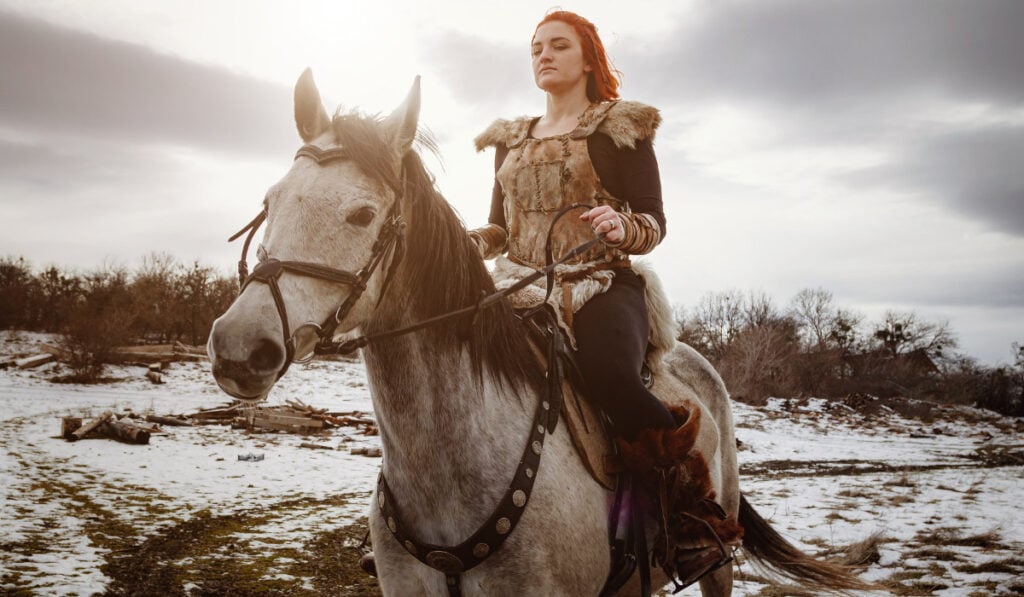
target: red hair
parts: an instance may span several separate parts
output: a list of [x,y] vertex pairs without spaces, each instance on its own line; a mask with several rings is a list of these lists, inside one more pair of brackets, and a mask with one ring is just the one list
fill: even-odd
[[621,72],[611,66],[605,49],[594,24],[578,14],[569,11],[558,10],[547,13],[538,24],[535,30],[544,24],[553,21],[560,21],[572,27],[581,41],[583,59],[592,69],[588,76],[586,91],[588,99],[592,102],[607,101],[619,98],[618,89],[620,82]]

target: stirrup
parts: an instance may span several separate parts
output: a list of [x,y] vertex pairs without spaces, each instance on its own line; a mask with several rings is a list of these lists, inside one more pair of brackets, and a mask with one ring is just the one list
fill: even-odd
[[676,561],[686,558],[684,563],[676,567],[675,576],[672,581],[675,586],[673,594],[678,593],[687,587],[697,582],[706,576],[732,561],[733,557],[718,546],[712,546],[703,548],[694,548],[685,552],[686,556],[680,558],[677,552]]

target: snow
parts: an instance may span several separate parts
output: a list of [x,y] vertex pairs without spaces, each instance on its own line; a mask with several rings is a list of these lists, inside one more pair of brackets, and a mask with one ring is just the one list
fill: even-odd
[[[93,439],[72,443],[58,439],[61,416],[93,417],[107,410],[159,414],[186,413],[227,402],[204,363],[174,363],[164,375],[165,385],[151,385],[141,367],[114,367],[108,374],[124,381],[96,386],[53,384],[60,366],[56,363],[29,370],[5,369],[0,376],[0,591],[23,589],[46,595],[89,595],[102,591],[110,580],[101,570],[110,548],[93,542],[85,529],[100,519],[113,533],[132,532],[145,537],[204,513],[216,516],[238,513],[258,514],[260,519],[233,537],[248,553],[280,551],[281,559],[267,578],[296,579],[286,567],[290,557],[317,533],[351,523],[365,515],[380,459],[349,455],[351,447],[380,447],[378,438],[342,428],[318,439],[286,434],[249,434],[219,426],[168,428],[143,447]],[[1024,466],[983,467],[972,456],[980,446],[996,446],[1021,451],[1020,423],[977,411],[973,423],[941,418],[927,425],[889,413],[871,418],[822,400],[796,401],[773,399],[762,409],[734,403],[743,491],[755,508],[792,542],[814,554],[881,534],[877,560],[862,572],[865,579],[884,581],[903,571],[915,586],[935,595],[1008,594],[1020,590],[1024,564],[1024,521],[1019,504],[1024,488]],[[361,362],[326,361],[293,366],[270,397],[273,404],[292,398],[333,411],[371,411],[369,392]],[[1,332],[0,356],[32,354],[54,338],[39,334]],[[764,587],[748,564],[739,566],[751,579],[737,581],[735,595],[758,595]],[[973,546],[960,539],[989,534],[995,538],[986,546]],[[300,449],[303,440],[339,447],[335,450]],[[1015,573],[982,571],[991,562],[1002,563]],[[239,454],[264,454],[259,462],[239,461]],[[945,559],[934,556],[936,549],[949,552]],[[694,587],[683,595],[700,594]]]

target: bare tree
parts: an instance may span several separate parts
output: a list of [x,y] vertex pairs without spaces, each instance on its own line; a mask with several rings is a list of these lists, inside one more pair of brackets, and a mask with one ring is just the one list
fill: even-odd
[[743,322],[746,327],[760,327],[781,320],[783,317],[775,305],[773,300],[768,294],[763,291],[755,291],[751,290],[744,299],[742,304],[743,318]]
[[806,288],[799,291],[791,301],[789,313],[798,324],[806,347],[824,351],[828,344],[829,333],[834,327],[837,316],[837,309],[834,304],[832,293],[820,287],[815,289]]
[[947,321],[935,322],[922,321],[915,312],[904,312],[888,311],[883,322],[876,327],[872,336],[878,343],[879,347],[892,357],[916,351],[923,351],[932,357],[942,357],[944,350],[958,347],[958,342]]
[[712,362],[717,361],[724,353],[731,342],[743,328],[744,320],[744,296],[738,289],[719,292],[709,292],[702,296],[685,331]]

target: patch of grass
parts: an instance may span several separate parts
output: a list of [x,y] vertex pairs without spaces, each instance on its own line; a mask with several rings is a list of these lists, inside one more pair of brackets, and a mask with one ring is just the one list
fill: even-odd
[[1018,557],[1011,557],[979,563],[980,564],[966,563],[954,566],[957,571],[967,574],[994,573],[1001,573],[1018,575],[1024,572],[1024,558]]
[[873,499],[876,494],[863,489],[858,488],[856,489],[846,489],[841,491],[836,494],[837,497],[864,499]]
[[995,446],[983,446],[978,448],[973,454],[967,457],[979,461],[984,468],[992,468],[1010,466],[1019,466],[1024,465],[1024,449],[1014,446],[993,445]]
[[870,564],[878,563],[881,558],[879,546],[891,540],[883,535],[879,530],[861,541],[849,545],[839,551],[840,556],[839,561],[842,564],[848,566],[864,566]]
[[963,536],[958,528],[945,527],[931,530],[918,532],[915,536],[915,540],[922,545],[929,546],[943,545],[949,546],[975,547],[987,550],[1006,548],[1001,542],[1002,538],[1000,533],[996,530],[992,530],[967,536]]
[[297,576],[304,576],[311,578],[313,586],[323,595],[363,595],[368,596],[381,594],[377,580],[364,572],[358,565],[361,555],[355,546],[359,544],[367,534],[367,522],[364,518],[353,524],[319,534],[303,548],[304,558],[293,565],[288,572]]
[[837,521],[842,521],[850,523],[855,523],[859,520],[850,518],[843,516],[840,512],[834,511],[825,516],[825,520],[830,523]]
[[916,481],[912,480],[908,470],[904,469],[900,477],[885,482],[883,485],[890,487],[901,487],[916,488],[918,484]]
[[961,555],[953,551],[939,547],[925,547],[914,551],[908,554],[910,557],[929,560],[933,560],[950,562],[954,562],[961,559]]
[[910,503],[914,503],[916,500],[912,495],[904,494],[897,494],[890,497],[888,501],[890,505],[895,506],[899,506]]

